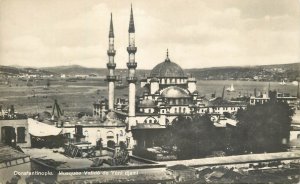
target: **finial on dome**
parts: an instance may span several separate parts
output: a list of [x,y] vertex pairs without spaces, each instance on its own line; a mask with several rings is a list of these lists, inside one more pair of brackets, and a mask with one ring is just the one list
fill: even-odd
[[170,62],[169,56],[169,52],[167,48],[165,63],[166,62]]

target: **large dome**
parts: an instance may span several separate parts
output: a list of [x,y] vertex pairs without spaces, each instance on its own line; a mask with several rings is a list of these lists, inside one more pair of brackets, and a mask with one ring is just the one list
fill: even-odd
[[150,74],[150,77],[159,77],[157,78],[164,77],[185,77],[185,74],[183,70],[180,66],[173,62],[172,63],[168,57],[167,57],[165,61],[155,66],[152,70]]

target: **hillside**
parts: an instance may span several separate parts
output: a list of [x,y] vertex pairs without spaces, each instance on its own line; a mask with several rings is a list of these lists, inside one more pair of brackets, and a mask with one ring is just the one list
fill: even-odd
[[74,75],[86,75],[94,73],[94,74],[101,75],[106,72],[106,69],[100,68],[88,68],[77,65],[72,65],[68,66],[64,66],[50,67],[46,67],[40,68],[44,70],[45,70],[59,74]]
[[0,64],[0,75],[5,76],[11,76],[24,75],[28,74],[29,75],[53,75],[56,74],[50,71],[41,69],[26,67],[19,67],[5,66],[1,66]]
[[194,69],[187,69],[186,72],[192,75],[198,79],[209,80],[249,80],[272,81],[279,81],[285,79],[291,81],[297,80],[297,77],[300,77],[300,63],[292,63],[290,64],[268,65],[255,66],[233,67],[216,67],[212,68]]
[[[300,73],[300,63],[293,63],[289,64],[270,65],[252,66],[246,66],[240,67],[241,66],[232,67],[215,67],[211,68],[189,69],[185,70],[187,74],[195,77],[199,80],[249,80],[272,81],[280,81],[283,79],[290,81],[296,80]],[[99,76],[103,76],[107,75],[107,68],[90,68],[84,67],[77,65],[71,65],[69,66],[46,67],[40,68],[27,68],[7,66],[0,66],[0,75],[5,76],[13,76],[25,74],[57,75],[58,76],[62,74],[70,76],[79,75],[86,75],[95,74]],[[140,77],[145,76],[149,76],[151,70],[137,70],[137,76]],[[127,69],[116,69],[116,74],[121,75],[125,77],[127,74]]]

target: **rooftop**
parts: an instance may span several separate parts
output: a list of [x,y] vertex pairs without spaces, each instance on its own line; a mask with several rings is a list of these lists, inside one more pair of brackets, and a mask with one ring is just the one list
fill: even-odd
[[17,160],[15,159],[30,157],[24,153],[21,152],[9,146],[5,145],[2,143],[0,143],[0,163],[7,162],[5,161]]

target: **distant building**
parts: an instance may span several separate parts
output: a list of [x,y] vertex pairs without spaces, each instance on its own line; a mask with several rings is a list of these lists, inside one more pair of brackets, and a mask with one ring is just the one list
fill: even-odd
[[283,102],[289,104],[291,106],[296,108],[299,104],[298,98],[296,96],[292,96],[288,93],[277,93],[276,96],[276,100],[279,102]]
[[263,95],[255,96],[251,96],[250,99],[250,105],[254,105],[263,104],[269,102],[270,100],[269,96],[266,94],[261,94]]
[[[297,97],[293,96],[292,96],[288,93],[281,93],[275,92],[275,97],[277,102],[283,102],[288,104],[292,107],[296,108],[299,104]],[[250,99],[250,105],[255,105],[262,104],[266,103],[270,101],[270,95],[265,93],[265,94],[260,95],[256,96],[251,96]]]
[[74,76],[76,77],[74,78],[81,79],[85,79],[89,77],[89,75],[78,74]]
[[222,114],[227,113],[231,114],[235,113],[240,109],[246,109],[247,105],[247,103],[246,102],[238,101],[236,102],[225,100],[220,97],[219,97],[211,100],[210,100],[203,98],[200,104],[199,105],[197,112],[199,114],[206,114],[204,113],[213,114],[217,114],[224,115]]

